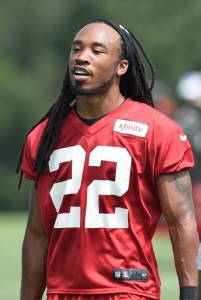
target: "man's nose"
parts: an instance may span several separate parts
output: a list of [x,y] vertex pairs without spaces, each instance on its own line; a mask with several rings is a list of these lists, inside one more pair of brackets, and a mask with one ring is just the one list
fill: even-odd
[[89,62],[89,52],[86,50],[84,50],[80,52],[77,56],[75,60],[76,62],[76,64],[80,65],[84,64],[88,64]]
[[88,60],[78,58],[75,60],[76,64],[77,65],[81,65],[79,66],[84,65],[88,65],[89,64]]

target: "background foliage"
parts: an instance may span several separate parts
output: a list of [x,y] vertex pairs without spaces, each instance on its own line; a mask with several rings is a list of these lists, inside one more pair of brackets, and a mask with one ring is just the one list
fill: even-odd
[[176,101],[178,101],[176,93],[176,84],[183,72],[195,67],[201,67],[201,61],[200,56],[201,50],[200,27],[201,23],[200,14],[200,0],[187,1],[161,0],[144,1],[130,0],[102,0],[98,1],[88,0],[42,0],[29,1],[25,0],[1,0],[0,21],[0,99],[1,103],[0,110],[0,136],[1,140],[0,149],[0,187],[1,191],[0,208],[3,212],[9,210],[26,210],[28,205],[27,196],[28,183],[24,183],[22,191],[17,193],[17,185],[18,179],[15,173],[15,164],[26,133],[29,129],[47,110],[50,105],[55,101],[59,94],[68,60],[69,48],[74,35],[87,20],[97,17],[101,17],[113,19],[134,31],[155,65],[158,79],[165,81],[170,87]]

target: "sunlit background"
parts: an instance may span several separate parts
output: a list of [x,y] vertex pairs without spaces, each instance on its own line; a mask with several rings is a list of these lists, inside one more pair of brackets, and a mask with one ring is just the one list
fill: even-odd
[[[179,78],[188,70],[201,68],[201,43],[200,32],[201,24],[199,0],[184,0],[180,1],[166,0],[139,1],[135,0],[102,0],[98,1],[90,0],[37,0],[33,1],[23,0],[2,0],[0,7],[0,141],[0,188],[1,192],[0,201],[0,287],[0,299],[5,300],[18,299],[20,275],[20,259],[21,245],[28,207],[28,184],[24,181],[20,192],[17,191],[18,178],[15,172],[15,167],[22,143],[28,130],[40,119],[54,101],[58,98],[67,64],[70,46],[74,35],[87,20],[99,17],[112,19],[125,26],[135,33],[156,68],[156,77],[157,83],[153,94],[157,98],[161,91],[173,99],[172,110],[183,103],[176,91]],[[172,276],[170,285],[175,293],[171,300],[177,299],[177,280],[168,269],[172,262],[170,244],[167,248],[169,252],[163,256],[160,250],[167,242],[164,236],[156,241],[156,250],[160,261],[165,262],[168,255],[168,261],[165,267],[169,273],[161,275],[166,279],[165,275]],[[166,290],[161,299],[165,299]],[[163,241],[160,247],[158,240]]]

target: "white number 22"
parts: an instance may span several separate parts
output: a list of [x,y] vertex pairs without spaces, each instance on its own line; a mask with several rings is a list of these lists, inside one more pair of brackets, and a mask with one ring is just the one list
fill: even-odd
[[[116,207],[114,213],[99,213],[99,195],[109,195],[122,196],[128,189],[130,176],[131,162],[131,157],[129,153],[125,148],[106,146],[98,146],[90,153],[88,166],[101,166],[101,161],[116,162],[116,172],[114,181],[108,180],[94,180],[87,188],[87,202],[86,207],[85,228],[128,228],[128,209],[124,208]],[[55,150],[50,157],[49,166],[50,172],[58,170],[60,163],[68,162],[72,161],[72,178],[62,182],[54,183],[50,192],[51,197],[57,212],[57,216],[54,227],[57,228],[80,228],[80,207],[75,206],[70,208],[70,213],[59,213],[60,208],[63,200],[64,195],[72,194],[76,194],[79,190],[81,186],[86,154],[84,149],[79,145]]]

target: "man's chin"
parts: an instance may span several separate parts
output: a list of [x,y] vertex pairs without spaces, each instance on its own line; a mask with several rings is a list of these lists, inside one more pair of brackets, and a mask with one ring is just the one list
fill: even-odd
[[77,89],[75,90],[74,91],[75,95],[82,96],[89,96],[94,94],[87,90],[83,90]]
[[75,95],[82,96],[90,96],[96,94],[96,93],[95,89],[87,89],[77,85],[75,86],[73,86],[73,92]]
[[103,83],[96,86],[90,87],[84,87],[84,84],[75,84],[72,86],[73,92],[75,95],[82,96],[92,96],[99,95],[107,93],[111,86],[111,84],[112,80],[108,80],[108,81]]

